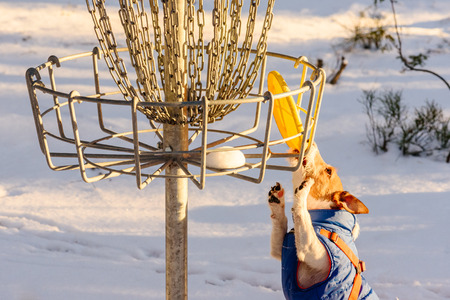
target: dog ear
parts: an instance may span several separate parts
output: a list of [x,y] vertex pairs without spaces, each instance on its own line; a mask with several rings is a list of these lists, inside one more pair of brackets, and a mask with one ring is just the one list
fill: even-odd
[[369,209],[358,199],[347,191],[340,191],[342,192],[337,192],[333,193],[332,197],[332,201],[337,205],[339,209],[344,209],[353,214],[365,214],[369,213]]

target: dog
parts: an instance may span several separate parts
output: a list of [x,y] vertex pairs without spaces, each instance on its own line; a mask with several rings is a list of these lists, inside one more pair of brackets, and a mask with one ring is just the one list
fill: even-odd
[[283,291],[286,299],[358,299],[373,300],[379,298],[360,273],[365,269],[364,263],[359,260],[354,242],[359,234],[359,227],[355,214],[366,214],[370,211],[359,199],[343,189],[342,183],[334,167],[325,163],[316,144],[312,143],[303,159],[302,164],[298,170],[293,172],[292,179],[294,190],[294,198],[292,210],[294,228],[288,234],[287,229],[288,220],[285,214],[285,192],[282,186],[278,183],[269,190],[268,201],[271,212],[272,227],[271,238],[271,255],[282,262],[282,281]]

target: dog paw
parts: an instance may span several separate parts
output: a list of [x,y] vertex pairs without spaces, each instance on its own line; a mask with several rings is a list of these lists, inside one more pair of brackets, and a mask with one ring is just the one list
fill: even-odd
[[284,203],[284,190],[280,184],[280,183],[277,182],[275,186],[272,187],[268,194],[269,197],[268,200],[269,203],[281,204],[282,200],[283,200]]
[[295,213],[295,211],[299,209],[301,210],[305,210],[307,206],[307,201],[308,195],[312,186],[314,182],[315,181],[311,178],[307,178],[309,179],[304,180],[301,184],[294,189],[294,199],[293,203],[292,212]]
[[311,178],[307,178],[309,179],[304,180],[299,186],[295,188],[294,193],[296,195],[301,192],[305,192],[308,193],[310,189],[314,182],[315,181]]
[[285,205],[284,196],[284,190],[282,186],[277,182],[275,186],[272,187],[268,194],[268,203],[272,213],[271,217],[274,218],[280,217],[284,215],[284,209]]

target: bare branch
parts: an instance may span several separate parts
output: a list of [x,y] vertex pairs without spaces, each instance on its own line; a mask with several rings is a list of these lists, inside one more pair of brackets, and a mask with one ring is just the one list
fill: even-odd
[[399,32],[399,28],[396,15],[395,4],[394,6],[395,0],[390,0],[394,19],[394,23],[397,39],[397,43],[394,43],[394,47],[398,50],[399,57],[405,67],[410,70],[428,73],[433,75],[440,79],[447,87],[450,91],[450,85],[443,77],[436,73],[432,71],[427,69],[417,68],[406,59],[403,54],[402,47],[402,42],[401,37]]

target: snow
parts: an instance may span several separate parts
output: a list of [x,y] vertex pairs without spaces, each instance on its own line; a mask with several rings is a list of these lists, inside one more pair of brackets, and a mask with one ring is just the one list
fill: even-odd
[[231,150],[235,148],[229,146],[225,146],[227,147],[223,147],[217,148],[218,152],[212,152],[207,154],[206,159],[206,166],[211,168],[226,169],[235,169],[241,167],[245,165],[245,157],[243,152],[239,150]]
[[[0,0],[0,107],[0,151],[3,161],[0,176],[0,299],[161,299],[165,297],[164,221],[164,180],[157,180],[141,191],[136,188],[133,177],[121,177],[88,184],[83,182],[76,171],[54,172],[49,170],[39,148],[24,78],[25,70],[44,62],[51,55],[63,56],[91,50],[97,43],[84,1],[66,0]],[[375,156],[365,142],[365,127],[367,120],[358,101],[363,89],[400,89],[411,109],[434,98],[450,116],[449,90],[431,75],[411,72],[402,73],[395,51],[383,53],[356,49],[345,56],[350,63],[336,86],[327,85],[316,137],[324,159],[337,167],[345,188],[362,200],[370,210],[370,215],[360,216],[361,234],[357,242],[359,252],[367,266],[366,277],[381,299],[450,299],[450,241],[448,234],[450,207],[450,164],[446,164],[443,157],[403,158],[393,146],[388,153]],[[201,191],[190,183],[189,192],[189,299],[282,299],[280,265],[269,253],[270,219],[266,201],[267,191],[277,180],[290,190],[290,173],[272,171],[267,173],[263,182],[257,185],[227,177],[208,178],[206,188]],[[297,56],[306,55],[312,62],[323,57],[327,69],[332,68],[335,57],[333,45],[348,34],[344,27],[357,23],[358,12],[373,2],[324,0],[315,2],[278,1],[269,50]],[[434,48],[426,66],[449,80],[450,1],[441,0],[423,1],[411,0],[397,3],[399,23],[407,25],[403,30],[405,51],[412,54]],[[275,65],[290,84],[295,84],[294,71],[281,65]],[[88,81],[86,66],[80,64],[76,82],[81,86]],[[238,109],[233,122],[244,119],[247,113]],[[389,23],[390,17],[388,2],[381,5]],[[65,78],[62,86],[70,88],[71,78]],[[293,200],[288,192],[288,207]]]

